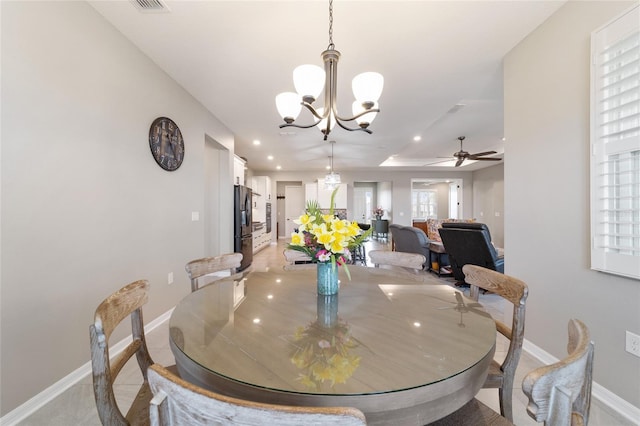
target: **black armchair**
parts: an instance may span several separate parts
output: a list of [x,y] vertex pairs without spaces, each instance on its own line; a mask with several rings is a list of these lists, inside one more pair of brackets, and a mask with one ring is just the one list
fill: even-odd
[[442,227],[439,231],[446,252],[449,256],[449,260],[454,277],[459,282],[464,282],[465,275],[462,271],[462,267],[467,264],[477,265],[482,267],[504,273],[504,259],[498,255],[497,251],[491,242],[491,236],[488,228],[486,224],[474,222],[468,223],[463,222],[459,223],[443,223]]

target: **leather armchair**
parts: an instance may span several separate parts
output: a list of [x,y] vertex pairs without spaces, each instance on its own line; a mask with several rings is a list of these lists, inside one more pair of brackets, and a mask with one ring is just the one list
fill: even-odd
[[462,222],[460,223],[443,223],[440,233],[445,250],[449,256],[449,260],[454,277],[459,282],[464,282],[465,277],[462,271],[462,267],[467,264],[477,265],[482,267],[504,273],[504,259],[498,255],[497,251],[491,242],[491,236],[487,225],[483,223],[472,222],[470,223]]
[[421,229],[409,226],[405,226],[396,224],[391,224],[389,226],[394,244],[394,250],[399,252],[414,253],[424,255],[426,260],[430,258],[429,251],[429,241],[425,233]]

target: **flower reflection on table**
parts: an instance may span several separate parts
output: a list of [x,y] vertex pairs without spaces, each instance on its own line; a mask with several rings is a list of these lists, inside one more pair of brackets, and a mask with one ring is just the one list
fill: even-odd
[[350,352],[361,344],[351,334],[349,324],[337,316],[338,295],[323,296],[318,294],[318,312],[316,320],[305,327],[301,326],[297,328],[293,339],[295,347],[291,356],[291,362],[304,371],[299,374],[298,379],[304,386],[313,391],[319,391],[325,382],[332,388],[337,384],[343,384],[350,378],[358,367],[361,357]]

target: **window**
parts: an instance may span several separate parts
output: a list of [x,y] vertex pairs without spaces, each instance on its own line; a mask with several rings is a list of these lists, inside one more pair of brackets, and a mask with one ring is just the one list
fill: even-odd
[[640,279],[640,34],[637,23],[640,19],[640,8],[636,6],[622,16],[592,34],[591,113],[591,240],[591,267],[596,270]]
[[414,190],[412,193],[412,218],[437,218],[437,190]]

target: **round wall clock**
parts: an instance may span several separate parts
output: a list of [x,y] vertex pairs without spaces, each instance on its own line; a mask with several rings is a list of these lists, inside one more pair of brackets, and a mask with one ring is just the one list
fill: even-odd
[[173,171],[179,168],[182,163],[184,156],[184,143],[182,135],[176,123],[170,119],[165,117],[159,117],[152,122],[149,133],[149,143],[152,155],[159,166],[168,171]]

